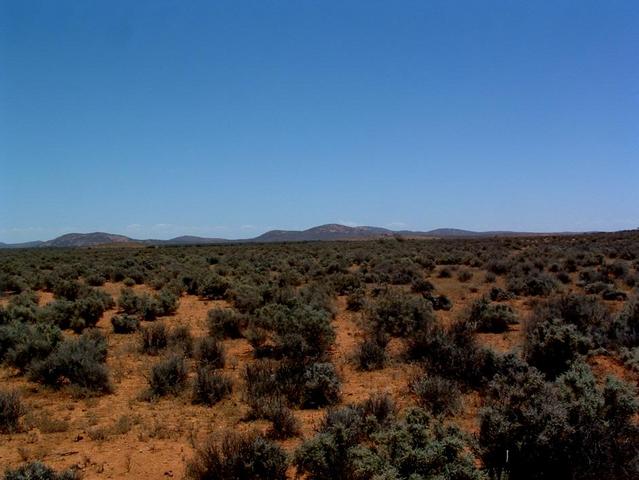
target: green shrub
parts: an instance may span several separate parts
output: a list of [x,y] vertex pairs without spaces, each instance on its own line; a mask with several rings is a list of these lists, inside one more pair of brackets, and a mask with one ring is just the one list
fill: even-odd
[[106,393],[111,392],[111,385],[109,379],[108,370],[105,364],[107,353],[107,341],[102,333],[96,330],[87,330],[77,338],[65,340],[58,345],[53,353],[43,360],[35,362],[31,365],[30,374],[32,378],[47,385],[58,388],[68,383],[87,391]]
[[198,404],[203,404],[211,406],[217,403],[230,394],[232,390],[232,384],[231,380],[221,373],[217,372],[209,367],[203,366],[198,368],[196,378],[193,389],[193,403]]
[[32,291],[26,290],[11,298],[3,314],[3,323],[11,323],[12,321],[24,323],[33,323],[37,321],[40,311],[38,307],[38,299],[36,294]]
[[168,395],[177,395],[185,388],[187,379],[188,371],[184,356],[173,354],[162,359],[152,367],[149,379],[149,388],[151,396],[156,397],[160,397]]
[[288,463],[286,453],[276,444],[263,437],[253,434],[229,434],[225,435],[220,443],[211,439],[196,451],[195,457],[187,466],[187,478],[194,480],[223,479],[238,479],[255,480],[262,479],[285,480]]
[[240,283],[233,286],[230,292],[230,296],[236,309],[243,314],[252,313],[263,305],[263,297],[261,289],[256,286],[244,283]]
[[7,469],[4,474],[4,480],[78,480],[82,477],[78,473],[70,469],[57,473],[52,469],[39,461],[35,461],[23,465],[15,469]]
[[639,438],[639,428],[633,418],[639,407],[636,396],[629,387],[616,380],[608,379],[604,387],[598,387],[590,369],[584,364],[577,363],[553,383],[545,382],[543,376],[533,369],[518,369],[496,377],[488,392],[487,406],[482,412],[479,438],[481,458],[492,478],[500,478],[504,474],[514,480],[553,479],[630,479],[639,476],[639,460],[636,445]]
[[501,333],[508,330],[509,326],[518,323],[515,313],[510,306],[501,304],[491,304],[487,299],[483,298],[474,302],[471,307],[468,316],[468,321],[472,323],[479,332]]
[[470,281],[473,277],[473,273],[470,271],[465,269],[461,269],[458,273],[457,276],[458,280],[463,283]]
[[107,280],[105,276],[99,273],[95,273],[88,275],[86,278],[86,283],[91,286],[96,287],[103,286],[106,281]]
[[450,329],[445,329],[439,326],[423,329],[417,332],[409,339],[408,348],[408,354],[409,358],[423,361],[429,373],[451,379],[474,388],[482,387],[491,379],[495,372],[497,359],[492,351],[478,346],[473,334],[473,328],[464,322],[454,324]]
[[544,273],[536,273],[538,274],[529,273],[529,274],[520,276],[518,275],[511,275],[508,279],[508,289],[512,292],[518,295],[529,296],[549,296],[557,287],[557,283],[554,278]]
[[71,301],[77,300],[81,293],[81,287],[80,283],[74,280],[62,280],[54,285],[53,289],[54,297],[64,299]]
[[246,317],[231,309],[215,308],[208,312],[207,321],[208,330],[210,335],[215,338],[241,338],[243,330],[247,327],[248,321]]
[[340,381],[332,363],[315,363],[306,368],[304,375],[304,387],[303,406],[307,408],[317,408],[338,403],[340,396]]
[[450,269],[448,268],[443,268],[439,271],[438,276],[440,278],[450,278],[452,277],[452,273]]
[[384,332],[392,336],[404,337],[422,328],[435,322],[435,318],[431,304],[422,298],[412,296],[399,292],[390,290],[381,294],[370,307],[367,312],[367,316],[372,327],[376,331]]
[[411,390],[418,398],[420,405],[430,410],[433,414],[438,415],[443,414],[450,415],[454,414],[459,410],[461,403],[461,393],[459,388],[455,382],[438,376],[427,376],[423,375],[418,377],[411,382]]
[[271,438],[280,440],[296,436],[300,434],[300,424],[291,410],[282,402],[280,401],[275,403],[272,409],[268,413],[267,418],[273,423],[267,434]]
[[62,333],[58,327],[48,324],[40,323],[29,325],[23,323],[14,322],[0,327],[0,355],[6,363],[24,372],[30,367],[33,362],[39,361],[45,358],[51,354],[62,340]]
[[639,346],[639,298],[635,296],[628,301],[620,312],[616,316],[610,330],[610,337],[618,344],[631,348]]
[[141,352],[150,355],[157,355],[168,346],[169,338],[166,326],[162,323],[155,323],[141,329]]
[[176,294],[165,288],[153,297],[146,293],[137,296],[132,289],[127,287],[122,289],[118,301],[118,308],[124,313],[132,315],[138,315],[147,320],[154,320],[160,316],[172,315],[177,309],[179,298]]
[[190,358],[193,352],[194,340],[189,327],[184,325],[179,325],[172,328],[168,336],[168,345],[172,350],[177,351]]
[[205,298],[215,300],[224,298],[228,290],[231,286],[227,279],[216,273],[210,272],[203,277],[199,281],[198,294]]
[[223,344],[215,339],[210,337],[203,337],[198,343],[196,354],[197,359],[204,365],[214,368],[223,368],[225,364],[225,352]]
[[425,298],[432,304],[433,310],[442,310],[447,311],[451,310],[453,305],[450,299],[444,295],[434,296],[430,295]]
[[524,346],[524,356],[528,363],[534,366],[547,375],[551,379],[566,371],[579,356],[586,353],[591,345],[587,337],[580,334],[575,325],[563,323],[558,319],[553,319],[535,323],[528,326]]
[[431,478],[450,480],[459,479],[466,480],[483,478],[466,451],[468,447],[461,433],[453,427],[446,428],[421,409],[409,409],[403,419],[396,418],[394,412],[383,409],[377,411],[383,415],[378,417],[364,405],[351,405],[338,410],[329,410],[317,434],[305,442],[295,453],[294,460],[298,473],[312,480],[370,479]]
[[270,418],[272,409],[283,399],[290,404],[310,408],[317,408],[335,403],[339,400],[340,388],[340,382],[333,365],[329,363],[313,363],[306,365],[293,361],[286,361],[279,364],[271,360],[263,360],[247,365],[244,371],[244,378],[246,387],[245,400],[251,408],[251,415],[255,418]]
[[19,422],[20,417],[26,413],[20,397],[16,391],[10,391],[0,390],[0,433],[12,433],[18,430]]
[[414,279],[411,285],[411,289],[414,293],[427,294],[432,293],[435,289],[434,285],[431,282],[420,277]]
[[515,297],[513,293],[502,289],[498,287],[492,287],[489,293],[490,300],[500,302],[510,300]]
[[[330,321],[331,317],[329,312],[323,308],[312,304],[315,303],[324,303],[322,298],[308,298],[309,304],[301,303],[303,299],[299,298],[291,301],[288,305],[278,304],[270,304],[258,311],[252,325],[252,330],[260,329],[264,332],[271,332],[272,342],[272,348],[261,350],[258,343],[257,353],[271,353],[277,356],[282,356],[300,361],[324,359],[335,338],[335,333]],[[256,338],[261,341],[267,337],[260,338]]]
[[114,333],[118,333],[122,334],[131,333],[137,331],[140,327],[140,321],[138,316],[132,315],[124,314],[122,315],[114,315],[111,320],[112,325]]
[[366,338],[359,346],[355,354],[355,358],[357,366],[360,370],[369,371],[383,369],[387,361],[387,356],[384,343],[380,344],[376,339]]
[[346,301],[348,311],[355,311],[353,312],[359,311],[365,306],[366,292],[364,288],[359,288],[348,294]]
[[155,296],[156,314],[158,316],[165,316],[174,314],[177,310],[179,303],[179,297],[174,293],[168,289],[164,288]]

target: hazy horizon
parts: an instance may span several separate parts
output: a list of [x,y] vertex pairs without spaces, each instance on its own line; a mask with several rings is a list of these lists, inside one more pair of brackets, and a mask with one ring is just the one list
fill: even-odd
[[137,238],[168,239],[182,234],[237,239],[254,237],[270,229],[300,230],[327,223],[379,226],[397,230],[427,230],[441,228],[543,232],[624,230],[639,227],[639,66],[635,49],[639,42],[639,6],[638,2],[376,2],[168,2],[40,2],[3,0],[0,5],[0,242],[11,243],[51,239],[65,233],[102,231]]
[[[114,235],[122,235],[130,238],[133,240],[169,240],[184,236],[189,236],[205,238],[218,238],[226,240],[246,240],[255,238],[263,234],[273,230],[302,231],[321,226],[334,224],[343,225],[350,227],[381,227],[378,225],[347,225],[337,222],[328,222],[327,224],[315,225],[291,229],[282,229],[275,227],[249,234],[234,237],[221,234],[216,236],[194,233],[185,233],[149,235],[130,235],[119,231],[89,230],[84,231],[78,230],[60,230],[61,233],[49,238],[35,238],[18,242],[5,242],[0,239],[0,243],[11,244],[27,243],[39,241],[46,241],[70,234],[83,234],[104,233]],[[614,230],[567,230],[545,231],[517,230],[497,230],[493,229],[477,230],[473,230],[455,227],[454,226],[410,229],[390,225],[392,226],[380,226],[392,231],[403,231],[426,232],[442,229],[451,229],[476,232],[480,233],[485,232],[503,232],[552,234],[573,233],[594,233],[601,232],[608,233],[627,230],[634,230],[637,228],[633,228]]]

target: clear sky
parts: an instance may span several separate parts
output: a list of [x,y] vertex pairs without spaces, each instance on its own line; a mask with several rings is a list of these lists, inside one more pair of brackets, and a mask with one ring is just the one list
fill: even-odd
[[182,234],[236,238],[253,236],[271,228],[303,228],[330,222],[414,229],[445,227],[539,231],[578,230],[612,230],[639,227],[639,1],[375,1],[236,0],[222,1],[0,1],[0,242],[47,239],[72,231],[106,231],[141,238],[167,238]]

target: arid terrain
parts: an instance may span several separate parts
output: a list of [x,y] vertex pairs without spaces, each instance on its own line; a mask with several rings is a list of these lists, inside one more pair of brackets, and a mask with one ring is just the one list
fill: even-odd
[[[229,245],[10,250],[0,251],[0,394],[4,395],[0,439],[0,465],[10,470],[38,460],[57,471],[70,470],[86,479],[123,478],[141,479],[182,478],[204,445],[217,445],[229,432],[248,439],[262,438],[286,454],[285,475],[290,478],[409,478],[499,478],[551,478],[548,473],[530,476],[530,467],[549,457],[547,470],[561,466],[558,478],[635,478],[639,462],[636,388],[639,377],[639,232],[569,236],[419,240],[396,238],[368,241]],[[414,425],[407,420],[418,411],[429,417],[427,440],[412,440],[409,462],[389,453]],[[351,404],[372,413],[358,421],[376,423],[352,434],[343,409]],[[539,437],[545,435],[556,448],[552,459]],[[227,466],[206,478],[225,478],[234,467]],[[580,469],[581,455],[588,455],[588,477]],[[201,470],[189,469],[190,478],[205,478]],[[19,402],[15,419],[5,405]],[[270,475],[277,479],[282,470],[271,466]],[[377,406],[362,406],[373,396]]]

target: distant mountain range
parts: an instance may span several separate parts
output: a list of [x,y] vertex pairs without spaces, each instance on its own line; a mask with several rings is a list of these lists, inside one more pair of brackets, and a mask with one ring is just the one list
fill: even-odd
[[[85,233],[69,233],[48,241],[36,241],[13,244],[0,243],[0,248],[73,247],[88,247],[112,245],[118,246],[155,245],[194,245],[232,243],[263,243],[313,241],[359,240],[397,237],[412,238],[475,238],[480,237],[549,235],[549,233],[516,232],[508,231],[492,231],[480,232],[449,228],[443,228],[427,231],[396,231],[380,227],[364,226],[348,226],[337,224],[327,224],[303,230],[272,230],[251,239],[232,240],[220,238],[210,238],[194,236],[181,236],[167,240],[148,239],[144,240],[135,239],[122,235],[101,232]],[[572,232],[555,233],[555,235],[566,234],[574,234]]]

